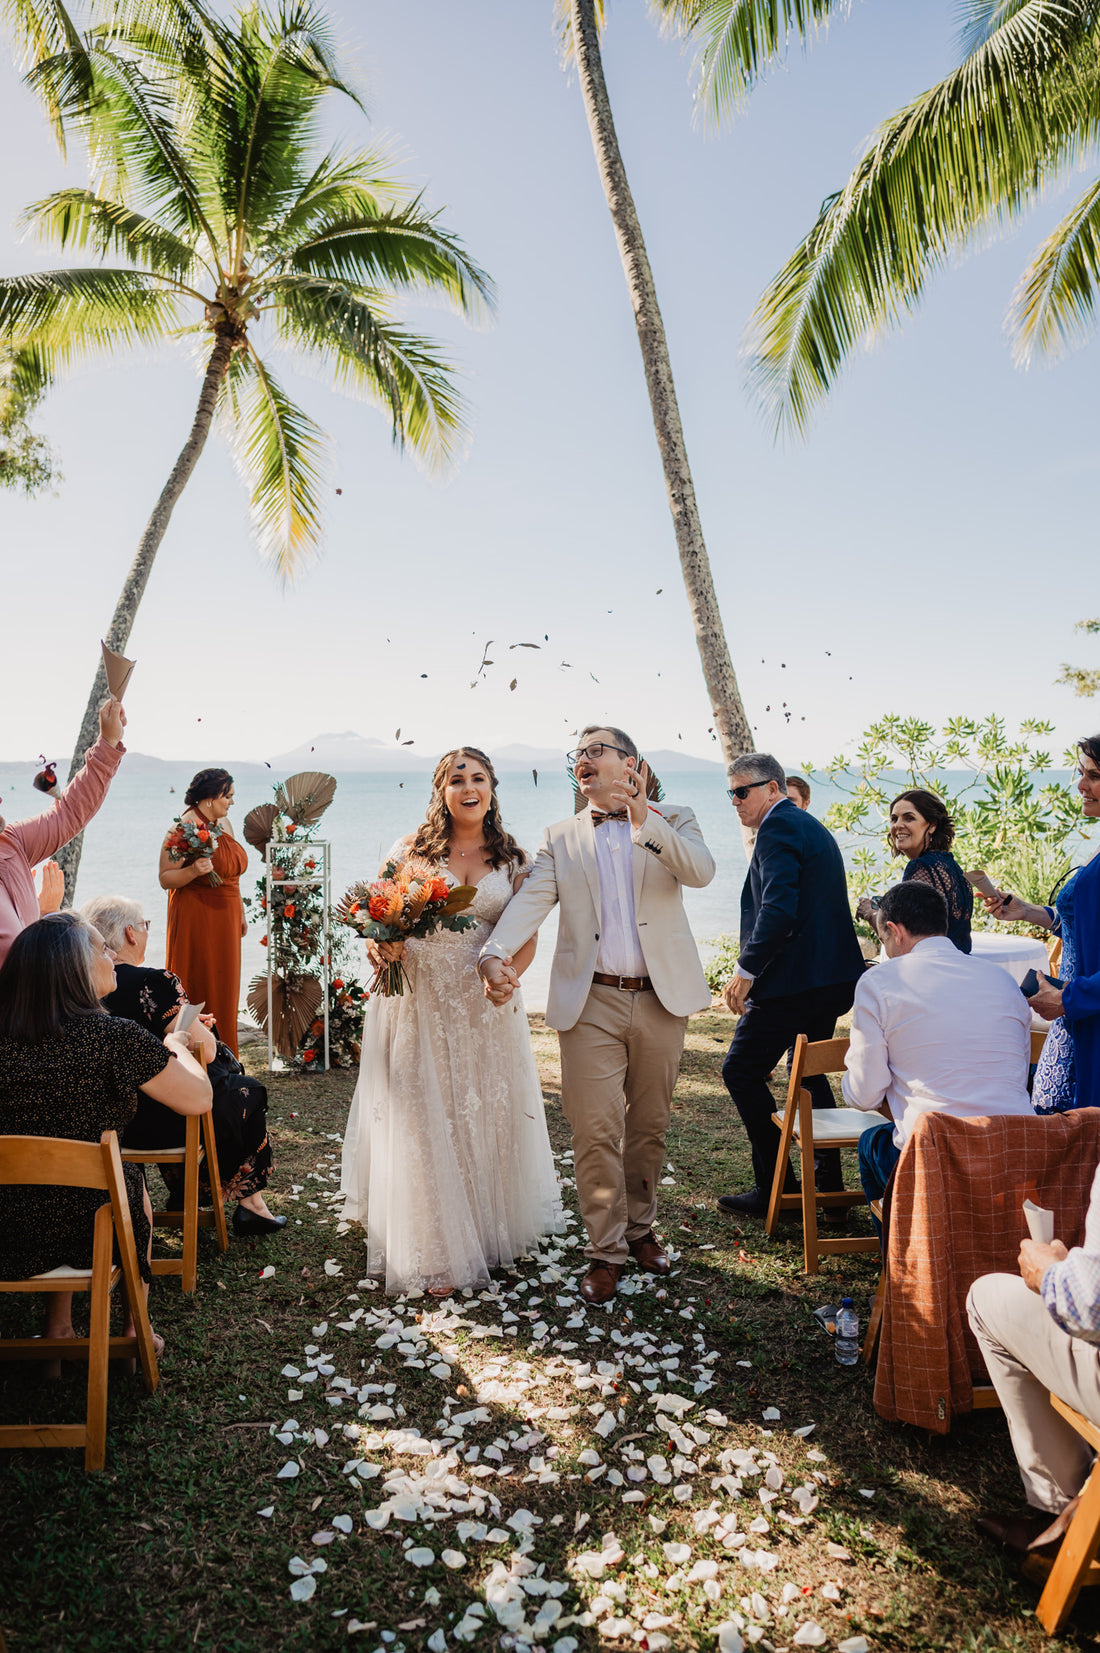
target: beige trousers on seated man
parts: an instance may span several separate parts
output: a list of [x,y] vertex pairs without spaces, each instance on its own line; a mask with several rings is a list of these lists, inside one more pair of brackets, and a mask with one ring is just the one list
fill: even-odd
[[1091,1470],[1092,1450],[1050,1403],[1050,1391],[1084,1416],[1100,1425],[1100,1352],[1096,1344],[1068,1334],[1051,1316],[1042,1298],[1028,1287],[1020,1276],[993,1273],[976,1279],[967,1298],[968,1316],[1005,1415],[1030,1506],[1057,1515],[1081,1490]]
[[562,1068],[562,1107],[572,1130],[575,1174],[581,1213],[589,1238],[587,1256],[620,1265],[628,1259],[628,1243],[649,1233],[656,1219],[657,1189],[663,1162],[665,1140],[688,1017],[669,1013],[652,990],[633,992],[594,983],[578,1022],[559,1033]]

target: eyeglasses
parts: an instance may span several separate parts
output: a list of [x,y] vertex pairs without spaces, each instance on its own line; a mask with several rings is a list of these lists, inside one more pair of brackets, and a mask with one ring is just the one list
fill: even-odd
[[633,755],[623,749],[608,743],[595,743],[566,754],[567,764],[574,767],[582,760],[597,761],[607,749],[614,751],[625,757]]
[[147,918],[143,918],[137,927],[147,932],[151,929],[151,921]]
[[727,796],[732,800],[745,800],[753,788],[770,785],[770,780],[759,780],[758,781],[727,789]]

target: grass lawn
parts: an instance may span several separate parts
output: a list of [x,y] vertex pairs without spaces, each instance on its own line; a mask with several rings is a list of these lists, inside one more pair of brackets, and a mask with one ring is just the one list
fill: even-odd
[[[737,1227],[715,1209],[714,1196],[749,1183],[746,1146],[718,1075],[732,1020],[719,1011],[692,1019],[673,1121],[660,1227],[680,1256],[669,1279],[630,1288],[604,1309],[585,1309],[575,1290],[583,1264],[578,1222],[486,1293],[389,1301],[365,1279],[363,1235],[339,1229],[339,1148],[353,1076],[274,1077],[270,1112],[278,1163],[271,1203],[292,1218],[284,1236],[215,1249],[210,1232],[201,1234],[199,1292],[189,1300],[169,1281],[154,1282],[152,1317],[168,1343],[155,1398],[126,1376],[112,1379],[106,1472],[85,1476],[79,1452],[7,1452],[0,1461],[0,1624],[11,1650],[260,1650],[476,1648],[645,1649],[827,1648],[1001,1650],[1093,1645],[1098,1611],[1086,1594],[1069,1635],[1052,1644],[1033,1617],[1036,1594],[972,1527],[975,1513],[1023,1501],[1001,1415],[979,1412],[942,1439],[877,1419],[867,1370],[839,1368],[811,1310],[851,1293],[865,1317],[878,1273],[873,1256],[828,1259],[814,1280],[802,1276],[798,1223],[772,1244],[756,1222]],[[79,1418],[85,1370],[73,1364],[59,1385],[39,1382],[33,1367],[0,1367],[0,1421]],[[555,1151],[567,1156],[555,1038],[532,1019]],[[27,1299],[0,1298],[1,1329],[26,1325]]]

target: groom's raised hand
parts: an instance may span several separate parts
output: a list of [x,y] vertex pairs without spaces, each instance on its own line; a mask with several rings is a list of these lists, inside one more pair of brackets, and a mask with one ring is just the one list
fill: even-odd
[[644,760],[637,770],[629,770],[621,780],[614,783],[608,794],[612,810],[626,809],[632,826],[639,827],[645,823],[648,814],[647,785],[649,777],[648,766]]
[[486,998],[496,1005],[503,1005],[510,1000],[518,983],[518,976],[512,965],[511,957],[501,959],[489,958],[482,960],[479,966],[479,972],[482,976]]

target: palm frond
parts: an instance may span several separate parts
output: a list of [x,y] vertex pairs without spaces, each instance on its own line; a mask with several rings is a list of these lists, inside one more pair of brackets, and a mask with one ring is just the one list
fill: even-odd
[[92,73],[80,31],[62,0],[0,0],[0,20],[15,41],[18,59],[27,74],[28,84],[34,86],[33,76],[40,64],[65,58],[68,65],[63,95],[49,82],[37,86],[63,156],[66,148],[66,118],[74,108],[85,106],[91,94]]
[[465,405],[454,385],[454,367],[443,358],[436,345],[395,325],[385,311],[385,300],[377,293],[315,278],[286,277],[273,293],[274,312],[283,340],[312,361],[319,374],[333,377],[338,387],[369,399],[389,412],[395,441],[411,448],[432,468],[452,463],[468,435]]
[[1014,356],[1019,364],[1028,366],[1036,350],[1053,359],[1086,340],[1095,327],[1100,267],[1100,179],[1088,188],[1037,251],[1023,275],[1007,323],[1014,340]]
[[293,577],[318,551],[322,526],[321,491],[326,440],[323,430],[290,400],[251,347],[235,356],[222,390],[220,413],[233,450],[237,468],[248,489],[250,517],[261,553],[285,579]]
[[32,346],[39,354],[43,371],[52,375],[61,369],[126,347],[157,342],[180,321],[182,312],[178,293],[143,271],[91,269],[69,269],[0,278],[0,335],[18,346]]
[[683,39],[694,52],[696,102],[706,117],[715,120],[742,107],[751,87],[773,66],[784,59],[793,39],[809,44],[833,16],[848,15],[852,0],[650,0],[666,31]]
[[304,180],[283,214],[274,216],[253,233],[253,242],[266,256],[278,251],[288,251],[338,216],[371,221],[406,203],[409,196],[394,177],[388,175],[389,159],[380,149],[343,154],[325,153],[309,177]]
[[[969,56],[987,42],[1008,21],[1027,4],[1027,0],[959,0],[959,23],[958,36],[961,55]],[[1073,10],[1080,10],[1073,6],[1073,0],[1065,0],[1061,8],[1068,14]]]
[[338,205],[325,223],[318,225],[309,239],[299,244],[284,264],[291,271],[329,276],[356,285],[445,294],[458,311],[469,319],[479,318],[494,305],[492,280],[469,259],[458,238],[440,229],[436,216],[421,213],[416,200],[407,207],[366,218],[349,202],[346,208]]
[[[187,283],[198,262],[193,246],[165,226],[117,202],[106,200],[87,189],[65,189],[27,207],[21,221],[44,239],[53,239],[59,247],[91,250],[101,258],[111,255],[131,258],[136,264]],[[206,270],[217,283],[217,271]]]
[[882,125],[843,190],[826,200],[815,226],[759,300],[746,339],[750,383],[776,426],[802,431],[813,408],[824,398],[849,354],[900,322],[917,305],[929,274],[958,246],[1013,221],[1035,198],[1045,179],[1077,152],[1087,114],[1091,42],[1078,14],[1067,20],[1061,0],[1024,0],[1011,18],[957,70]]

